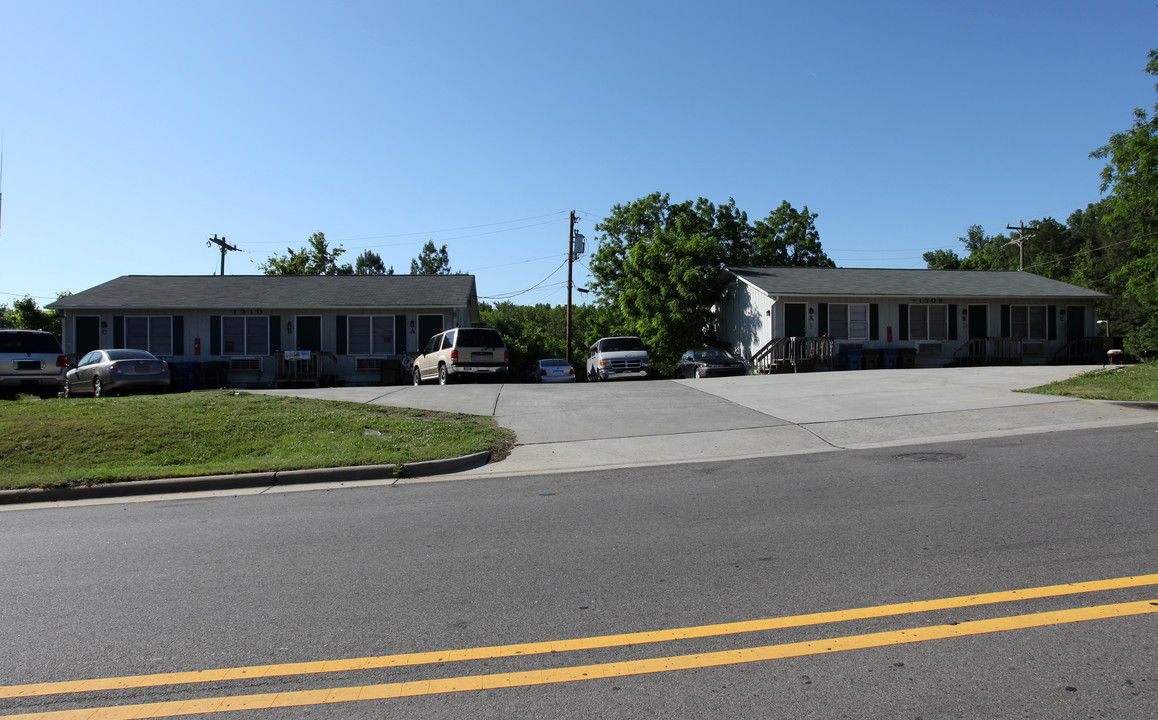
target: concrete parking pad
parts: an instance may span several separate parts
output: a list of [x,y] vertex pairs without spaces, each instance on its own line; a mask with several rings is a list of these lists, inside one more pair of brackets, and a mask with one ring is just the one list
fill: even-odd
[[693,380],[630,381],[558,385],[484,384],[333,388],[262,392],[493,416],[503,426],[515,430],[519,444],[506,460],[469,473],[476,475],[514,474],[784,455],[1072,429],[1158,422],[1158,413],[1142,407],[1015,392],[1087,371],[1089,367],[1022,366],[1016,367],[849,371]]

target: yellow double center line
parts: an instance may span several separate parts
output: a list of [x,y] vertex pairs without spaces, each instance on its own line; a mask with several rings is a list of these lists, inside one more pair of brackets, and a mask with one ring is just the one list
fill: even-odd
[[[129,720],[253,709],[266,709],[579,681],[753,662],[999,632],[1109,618],[1158,613],[1158,600],[1146,600],[951,624],[735,650],[562,668],[317,690],[234,696],[29,714],[0,716],[0,720],[19,718],[47,720]],[[883,617],[1135,587],[1158,585],[1157,574],[974,595],[769,619],[557,641],[349,659],[96,679],[0,687],[0,698],[32,697],[49,695],[349,671],[509,657],[700,638]]]

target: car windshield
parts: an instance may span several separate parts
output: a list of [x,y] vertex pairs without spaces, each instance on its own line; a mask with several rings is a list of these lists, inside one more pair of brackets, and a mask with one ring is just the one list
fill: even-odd
[[503,347],[504,343],[499,333],[495,330],[491,329],[469,328],[463,328],[458,330],[458,336],[457,345],[461,347]]
[[563,359],[545,359],[540,361],[540,365],[546,367],[562,366],[566,366],[570,363]]
[[640,339],[635,337],[624,337],[622,338],[611,338],[601,341],[600,348],[602,352],[641,351],[646,349]]
[[710,348],[695,352],[695,357],[698,359],[732,359],[732,355],[725,350],[714,348]]
[[61,354],[60,344],[52,334],[38,332],[6,332],[0,334],[0,352],[11,353]]
[[155,356],[145,351],[135,350],[129,350],[109,350],[108,355],[109,359],[114,361],[119,360],[137,359],[156,360]]

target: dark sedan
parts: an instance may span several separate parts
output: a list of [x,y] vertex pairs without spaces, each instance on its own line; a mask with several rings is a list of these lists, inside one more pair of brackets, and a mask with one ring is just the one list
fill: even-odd
[[83,394],[99,397],[125,392],[147,392],[158,393],[168,391],[170,383],[170,370],[168,364],[146,351],[127,349],[103,349],[91,351],[82,357],[75,368],[70,369],[66,374],[64,388],[65,398]]
[[748,371],[748,366],[744,361],[736,358],[726,350],[715,348],[700,348],[686,351],[675,367],[675,378],[701,378],[723,376],[745,375]]

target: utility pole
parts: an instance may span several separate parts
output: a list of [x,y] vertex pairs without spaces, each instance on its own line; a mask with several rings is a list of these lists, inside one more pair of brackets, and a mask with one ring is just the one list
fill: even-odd
[[225,237],[218,238],[216,234],[206,242],[208,247],[211,244],[216,244],[220,246],[221,260],[221,266],[220,275],[224,277],[225,269],[225,256],[227,251],[239,251],[240,249],[227,243]]
[[[565,343],[565,359],[570,365],[571,355],[572,298],[573,280],[573,271],[572,264],[579,256],[585,252],[584,236],[574,230],[578,219],[575,212],[571,210],[569,225],[568,256],[567,301]],[[582,292],[588,292],[584,288],[578,288]]]
[[1025,251],[1025,241],[1034,237],[1032,232],[1033,228],[1028,228],[1024,227],[1024,221],[1019,221],[1020,225],[1016,227],[1007,225],[1007,229],[1012,230],[1017,230],[1020,234],[1018,238],[1010,241],[1007,245],[1012,244],[1017,244],[1019,248],[1019,271],[1024,271]]
[[569,215],[568,253],[567,298],[565,340],[565,359],[570,365],[571,355],[572,300],[572,290],[573,282],[572,265],[575,258],[574,245],[576,215],[573,209]]

